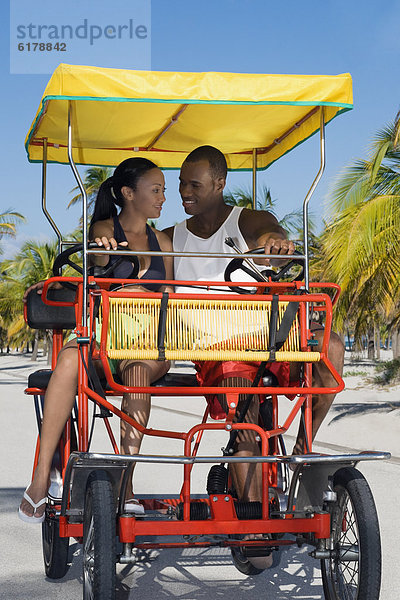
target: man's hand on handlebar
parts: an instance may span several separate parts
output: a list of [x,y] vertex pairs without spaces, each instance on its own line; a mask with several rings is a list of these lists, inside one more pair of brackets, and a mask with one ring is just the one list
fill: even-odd
[[[265,239],[258,245],[264,246],[264,250],[265,254],[292,255],[295,251],[295,246],[294,242],[280,236],[272,234],[265,241]],[[275,266],[279,266],[285,263],[285,260],[273,259],[264,259],[260,258],[253,261],[258,264]]]

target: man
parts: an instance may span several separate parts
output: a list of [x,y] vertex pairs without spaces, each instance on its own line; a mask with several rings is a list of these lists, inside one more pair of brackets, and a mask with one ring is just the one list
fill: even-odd
[[[203,252],[230,252],[229,247],[225,243],[225,237],[232,237],[241,252],[263,246],[265,254],[289,255],[294,253],[294,243],[288,240],[286,234],[272,214],[266,211],[254,211],[226,205],[223,196],[227,173],[227,165],[224,155],[214,147],[202,146],[191,152],[185,160],[181,168],[179,189],[185,211],[191,218],[165,231],[173,241],[174,251]],[[199,383],[211,386],[250,386],[257,370],[256,363],[239,363],[235,362],[215,363],[204,362],[196,366]],[[227,263],[227,259],[207,259],[176,257],[174,263],[176,280],[213,281],[222,281]],[[231,470],[238,497],[244,501],[261,501],[260,466],[239,463]],[[313,421],[312,434],[314,438],[335,397],[331,395],[317,395],[313,397]],[[237,456],[250,456],[260,454],[253,432],[241,432],[237,439]],[[339,337],[332,332],[329,348],[329,357],[338,372],[342,373],[344,353],[344,347]],[[298,380],[298,366],[273,363],[272,368],[282,386]],[[332,377],[324,365],[315,362],[313,366],[314,386],[325,387],[335,385]],[[219,395],[217,399],[209,399],[212,417],[221,418],[227,409],[224,395]],[[258,423],[259,400],[256,396],[247,412],[246,422]],[[304,451],[304,433],[301,427],[292,453],[301,455]],[[321,329],[315,331],[315,339],[322,341],[323,333]],[[264,265],[269,264],[268,258],[255,261]],[[239,414],[244,397],[240,397],[237,412]]]

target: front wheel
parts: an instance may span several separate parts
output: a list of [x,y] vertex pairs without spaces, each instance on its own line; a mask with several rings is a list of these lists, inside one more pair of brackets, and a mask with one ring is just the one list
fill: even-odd
[[381,549],[378,519],[372,493],[363,475],[355,468],[349,467],[341,469],[335,473],[333,480],[333,488],[337,495],[336,499],[331,508],[331,533],[333,544],[333,549],[330,558],[321,561],[322,576],[325,600],[378,600],[380,591],[381,573]]
[[46,513],[45,521],[42,524],[42,540],[43,556],[46,576],[52,579],[58,579],[64,577],[68,569],[68,560],[69,538],[61,538],[59,535],[59,522],[57,518],[53,517]]
[[115,600],[116,574],[116,511],[112,485],[106,472],[98,470],[91,473],[88,479],[84,512],[83,563],[83,600]]

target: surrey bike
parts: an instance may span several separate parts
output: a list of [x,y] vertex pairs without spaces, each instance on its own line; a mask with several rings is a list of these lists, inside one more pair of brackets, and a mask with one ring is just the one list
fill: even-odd
[[[249,75],[221,73],[179,73],[131,71],[60,65],[51,77],[26,141],[29,160],[43,164],[42,208],[60,242],[53,277],[46,282],[41,298],[32,292],[27,305],[27,321],[32,327],[53,329],[53,369],[62,344],[64,330],[76,330],[80,360],[76,408],[66,426],[53,462],[52,480],[43,528],[43,549],[46,575],[60,579],[67,571],[69,538],[83,543],[83,598],[115,598],[116,564],[134,563],[136,549],[223,546],[231,549],[234,565],[249,576],[262,572],[248,559],[272,554],[271,569],[278,568],[281,551],[294,544],[311,546],[311,555],[321,562],[325,599],[375,600],[379,597],[381,556],[378,520],[371,491],[356,466],[359,461],[389,458],[386,452],[328,455],[313,452],[311,434],[312,393],[329,394],[343,390],[344,383],[327,356],[333,309],[340,289],[336,284],[309,282],[308,204],[325,166],[325,124],[353,105],[350,75],[326,76]],[[318,131],[320,136],[321,165],[303,204],[305,249],[277,272],[260,272],[250,260],[258,257],[257,251],[235,256],[232,240],[227,240],[226,253],[213,255],[227,258],[226,281],[218,282],[219,291],[211,296],[203,291],[216,282],[178,282],[190,288],[192,293],[137,293],[131,286],[140,280],[113,279],[111,271],[89,268],[89,255],[100,252],[87,243],[87,196],[76,165],[115,165],[138,152],[164,169],[179,168],[187,154],[196,146],[214,143],[224,152],[231,170],[252,170],[254,204],[257,170],[263,169]],[[194,375],[170,373],[152,386],[129,388],[112,375],[108,360],[141,359],[186,361],[217,360],[257,361],[260,365],[251,387],[198,387]],[[121,410],[113,398],[127,392],[186,397],[226,392],[228,410],[224,420],[210,420],[207,406],[201,421],[184,430],[144,428]],[[83,196],[83,244],[78,247],[63,239],[46,205],[46,169],[49,162],[70,164]],[[125,491],[135,463],[177,464],[184,470],[175,495],[160,493],[143,496],[144,516],[124,512]],[[108,419],[113,415],[162,442],[163,454],[121,455]],[[262,501],[240,502],[229,474],[229,465],[240,462],[262,463]],[[300,364],[300,379],[296,387],[280,387],[265,368],[268,363],[286,361]],[[92,431],[89,415],[91,404],[109,434],[112,449],[101,454],[90,450]],[[292,456],[286,453],[284,435],[299,414],[306,433],[304,455]],[[26,392],[34,396],[39,430],[41,421],[41,401],[52,371],[41,371],[31,374]],[[235,435],[250,429],[259,441],[260,455],[246,458],[234,456]],[[244,423],[246,405],[236,421],[239,394],[246,394],[248,405],[254,393],[262,397],[259,424]],[[319,388],[312,386],[312,364],[322,361],[335,381],[333,387]],[[212,436],[222,432],[228,437],[222,453],[201,454],[203,435]],[[192,494],[194,465],[210,464],[204,495]],[[322,343],[316,347],[310,326],[310,314],[317,312],[325,326]],[[92,366],[93,357],[101,360],[107,380],[100,383]],[[233,272],[245,270],[255,278],[253,282],[232,281]],[[121,260],[156,252],[134,252],[119,248]],[[181,442],[181,454],[168,453],[169,439]],[[280,405],[292,402],[289,414],[281,424]],[[304,272],[290,276],[293,263],[300,263]],[[78,274],[66,277],[62,270],[67,263]],[[55,281],[63,284],[61,291],[50,287]],[[94,344],[96,328],[102,332]],[[72,257],[80,251],[81,263]],[[35,466],[40,446],[39,434]]]

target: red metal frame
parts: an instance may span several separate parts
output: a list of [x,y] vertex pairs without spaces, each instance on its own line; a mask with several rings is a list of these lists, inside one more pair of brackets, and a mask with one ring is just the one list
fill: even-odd
[[[261,454],[267,456],[269,452],[269,439],[274,439],[274,452],[278,452],[278,436],[286,432],[303,406],[307,433],[311,452],[312,410],[312,394],[326,394],[337,393],[343,389],[344,383],[328,358],[328,349],[332,318],[332,307],[336,302],[341,288],[335,284],[310,284],[313,293],[293,294],[303,286],[302,282],[284,283],[252,283],[235,284],[260,289],[269,288],[269,293],[263,296],[267,302],[272,300],[272,291],[279,294],[280,300],[299,303],[300,330],[302,351],[312,351],[307,342],[312,338],[312,333],[307,327],[307,309],[311,303],[314,310],[324,311],[326,320],[322,343],[319,349],[321,360],[326,366],[336,382],[336,387],[323,388],[312,386],[312,363],[304,362],[304,385],[295,387],[202,387],[129,387],[115,382],[108,363],[106,351],[106,338],[109,297],[162,297],[157,293],[141,293],[119,290],[115,292],[106,291],[111,283],[131,284],[137,282],[131,280],[99,279],[89,278],[93,288],[89,290],[89,315],[93,312],[94,295],[101,293],[103,306],[103,325],[99,347],[94,353],[102,362],[109,389],[107,395],[138,392],[160,396],[186,396],[228,393],[236,407],[240,393],[256,392],[261,395],[271,395],[273,408],[273,430],[266,431],[256,424],[244,423],[233,423],[236,408],[232,408],[224,421],[207,423],[208,411],[206,407],[202,421],[187,431],[170,431],[143,427],[131,417],[89,388],[87,374],[83,364],[88,361],[89,346],[86,342],[79,345],[83,360],[79,360],[78,389],[78,450],[85,452],[88,444],[88,399],[93,400],[146,435],[183,440],[183,456],[189,457],[196,456],[204,431],[231,430],[252,430],[258,435],[261,443]],[[316,539],[330,537],[330,515],[323,513],[316,513],[308,518],[295,518],[289,513],[284,519],[269,518],[269,486],[276,484],[276,466],[264,461],[262,465],[263,494],[262,501],[262,519],[252,520],[239,520],[236,515],[233,498],[229,494],[201,500],[208,503],[212,518],[200,521],[190,520],[191,474],[193,465],[185,464],[180,498],[183,502],[183,521],[140,520],[130,517],[119,517],[119,535],[122,542],[134,543],[137,536],[241,534],[254,533],[312,533]],[[51,305],[73,306],[73,303],[52,301],[47,298],[47,289],[52,281],[69,281],[78,285],[76,309],[77,324],[76,331],[78,338],[87,338],[93,325],[82,326],[82,279],[73,277],[54,277],[45,283],[42,296],[44,302]],[[283,425],[278,426],[278,395],[298,395]],[[69,523],[68,517],[60,516],[60,536],[81,538],[83,534],[83,523]],[[164,547],[207,546],[208,542],[186,543],[161,543],[139,543],[140,547]],[[62,346],[62,332],[55,330],[52,363],[54,369],[58,353]],[[65,441],[63,456],[65,466],[70,452],[70,424],[66,425],[64,437]],[[202,298],[204,294],[170,294],[173,298],[184,299]],[[114,452],[119,452],[107,420],[106,425]],[[232,294],[213,294],[213,298],[232,300]],[[160,504],[166,506],[176,504],[177,500],[167,498]],[[270,542],[275,546],[280,544],[285,545],[292,542],[274,539]],[[36,394],[45,392],[36,388],[28,388],[25,393]],[[226,546],[241,545],[245,543],[227,539]],[[214,287],[216,282],[199,282],[204,287]],[[254,300],[254,295],[239,296],[241,300]],[[328,293],[316,292],[317,289],[326,289],[333,294],[332,300]],[[200,284],[188,281],[178,283],[183,286]],[[143,503],[154,508],[157,500]],[[261,545],[258,541],[250,542],[246,541],[246,545]],[[37,447],[35,459],[36,466],[38,451]],[[230,283],[218,283],[219,287]],[[174,285],[178,282],[164,282]]]

